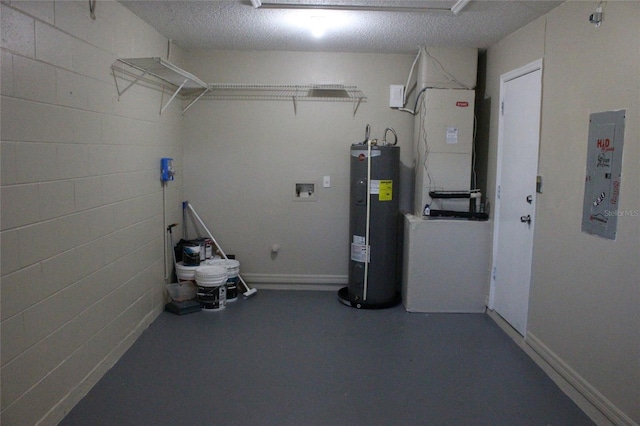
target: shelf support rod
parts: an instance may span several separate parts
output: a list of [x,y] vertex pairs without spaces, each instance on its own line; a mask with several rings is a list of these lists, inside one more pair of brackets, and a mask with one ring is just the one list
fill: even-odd
[[184,81],[178,88],[167,102],[161,109],[160,114],[162,114],[162,113],[174,99],[177,95],[179,92],[189,80],[190,79],[185,79]]
[[360,98],[357,98],[357,103],[355,102],[355,98],[354,101],[354,106],[353,117],[355,117],[357,111],[362,100],[362,97],[358,97]]
[[92,20],[96,20],[96,16],[95,12],[97,0],[89,0],[89,5],[90,17]]
[[201,93],[184,108],[182,112],[183,114],[194,104],[200,99],[209,91],[209,88],[207,88]]
[[123,94],[130,88],[146,75],[149,73],[145,70],[142,74],[135,78],[135,80],[133,81],[126,87],[121,91],[119,89],[117,81],[117,78],[114,70],[113,74],[115,83],[116,84],[116,88],[118,92],[119,97]]

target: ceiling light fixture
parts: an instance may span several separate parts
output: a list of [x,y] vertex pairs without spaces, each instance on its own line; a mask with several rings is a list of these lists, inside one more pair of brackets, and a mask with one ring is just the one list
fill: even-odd
[[[270,1],[250,0],[254,6],[256,2],[260,3],[262,9],[319,9],[330,10],[353,11],[393,12],[440,12],[449,13],[453,11],[453,8],[442,7],[414,6],[384,6],[362,5],[337,4],[323,3],[282,3],[275,1]],[[460,3],[465,3],[458,7],[460,11],[470,0],[460,0],[452,7],[456,7]]]
[[458,15],[467,5],[470,1],[471,0],[459,0],[451,7],[451,11],[454,15]]
[[310,35],[317,39],[328,36],[332,33],[336,35],[346,28],[356,25],[357,18],[345,12],[326,10],[291,10],[282,14],[282,23],[301,34]]
[[327,27],[326,22],[326,18],[323,16],[310,16],[310,29],[313,36],[317,38],[321,38],[325,34]]

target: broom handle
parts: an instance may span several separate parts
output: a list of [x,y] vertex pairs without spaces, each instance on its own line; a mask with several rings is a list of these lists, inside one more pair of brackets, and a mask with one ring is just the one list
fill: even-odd
[[[225,254],[223,250],[207,227],[197,213],[191,204],[187,202],[185,202],[198,221],[205,230],[224,258],[228,259],[227,255]],[[238,275],[239,279],[243,285],[246,291],[250,291],[251,289],[246,283],[239,273]]]

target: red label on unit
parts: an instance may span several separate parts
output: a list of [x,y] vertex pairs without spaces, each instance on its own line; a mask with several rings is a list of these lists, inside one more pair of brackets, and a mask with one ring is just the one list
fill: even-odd
[[468,107],[469,105],[470,104],[466,101],[457,101],[456,104],[457,107]]

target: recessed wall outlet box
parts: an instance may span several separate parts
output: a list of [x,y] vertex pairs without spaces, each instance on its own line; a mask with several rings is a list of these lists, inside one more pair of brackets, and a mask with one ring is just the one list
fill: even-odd
[[293,201],[317,201],[316,186],[316,182],[305,182],[303,183],[295,183],[294,190]]
[[404,107],[404,85],[390,85],[390,108],[400,108]]

